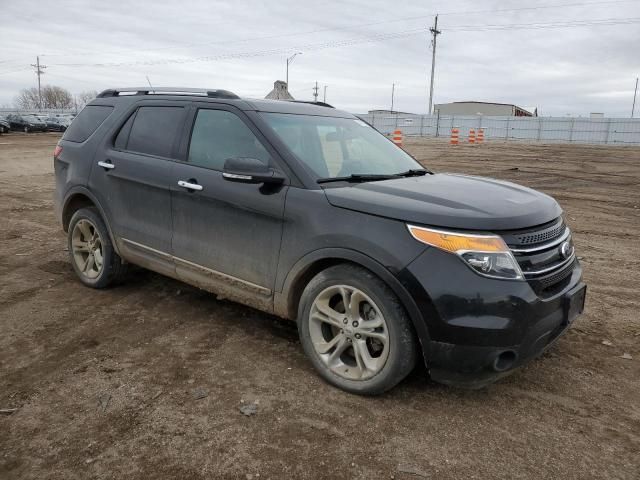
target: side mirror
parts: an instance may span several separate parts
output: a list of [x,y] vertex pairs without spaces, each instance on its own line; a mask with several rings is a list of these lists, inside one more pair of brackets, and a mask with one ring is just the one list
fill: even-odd
[[258,159],[242,157],[230,158],[225,161],[223,171],[223,178],[229,181],[256,184],[282,184],[285,179],[283,176]]

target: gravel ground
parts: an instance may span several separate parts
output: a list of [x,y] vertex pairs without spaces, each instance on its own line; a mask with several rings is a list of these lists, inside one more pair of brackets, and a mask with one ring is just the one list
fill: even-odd
[[505,143],[452,147],[441,141],[410,140],[405,147],[433,170],[485,175],[517,182],[553,194],[567,212],[589,287],[586,312],[547,354],[498,383],[480,391],[457,390],[431,383],[421,367],[390,393],[373,399],[349,395],[322,383],[303,354],[294,325],[149,272],[135,271],[125,285],[101,291],[84,288],[75,280],[65,252],[65,238],[52,213],[53,176],[51,156],[58,136],[51,134],[9,135],[0,136],[0,409],[17,409],[0,414],[0,478],[54,479],[115,478],[356,478],[360,479],[485,478],[640,478],[640,332],[638,291],[640,271],[640,148]]

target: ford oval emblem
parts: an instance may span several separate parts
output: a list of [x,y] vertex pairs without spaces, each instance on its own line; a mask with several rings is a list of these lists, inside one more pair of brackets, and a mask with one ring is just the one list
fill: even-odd
[[563,242],[560,248],[560,253],[563,258],[569,258],[572,252],[572,248],[571,247],[570,242],[566,241],[564,242]]

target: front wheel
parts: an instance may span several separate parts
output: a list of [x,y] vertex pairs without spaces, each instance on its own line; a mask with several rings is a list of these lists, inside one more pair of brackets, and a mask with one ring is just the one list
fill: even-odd
[[348,392],[367,395],[379,394],[393,387],[408,375],[415,365],[417,350],[415,337],[409,318],[396,296],[385,283],[366,269],[353,265],[344,264],[328,268],[312,279],[305,289],[301,299],[298,319],[299,335],[305,352],[322,377],[330,383]]

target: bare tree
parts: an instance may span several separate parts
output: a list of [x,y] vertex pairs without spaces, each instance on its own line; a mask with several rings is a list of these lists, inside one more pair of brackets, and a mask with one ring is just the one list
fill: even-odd
[[42,104],[43,108],[62,109],[71,108],[73,105],[73,97],[69,91],[61,87],[48,85],[42,88]]
[[[41,92],[42,98],[41,107],[47,109],[67,109],[73,107],[73,97],[69,91],[61,87],[48,85],[41,88]],[[40,107],[40,101],[37,88],[33,87],[21,90],[19,94],[14,101],[17,107],[21,109],[36,109]]]
[[27,110],[28,109],[34,109],[38,108],[39,104],[38,89],[34,87],[30,88],[22,89],[14,101],[15,104],[18,108]]
[[90,91],[84,91],[77,95],[77,105],[78,109],[82,109],[85,105],[95,98],[97,97],[98,93],[95,89]]

